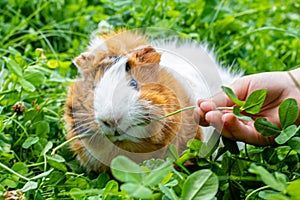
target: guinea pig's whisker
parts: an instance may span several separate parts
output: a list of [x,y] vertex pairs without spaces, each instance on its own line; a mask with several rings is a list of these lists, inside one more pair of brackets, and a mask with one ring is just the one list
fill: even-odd
[[195,124],[191,123],[189,123],[177,122],[170,120],[166,120],[167,123],[176,124],[178,124],[188,126],[194,126],[196,123]]
[[163,119],[167,118],[173,115],[177,114],[186,110],[193,109],[196,107],[194,106],[188,106],[190,107],[186,107],[175,111],[163,116],[159,117],[155,119],[149,120],[143,123],[139,123],[135,126],[143,126],[149,124],[153,122],[159,121]]
[[96,137],[100,132],[101,131],[96,131],[98,132],[93,133],[89,140],[90,143],[93,143],[96,138]]
[[95,121],[91,118],[89,119],[83,119],[85,120],[75,119],[74,121],[75,125],[79,125],[87,123],[92,123]]
[[91,114],[90,113],[82,112],[83,113],[79,112],[75,112],[71,114],[74,116],[77,116],[75,115],[82,116],[90,116]]
[[154,106],[171,106],[169,107],[174,106],[172,107],[177,106],[178,106],[178,104],[154,104]]
[[92,117],[88,118],[82,120],[82,118],[81,116],[78,120],[74,115],[75,121],[74,119],[75,123],[79,124],[87,122],[94,121],[94,119]]
[[94,123],[92,122],[86,122],[88,123],[79,124],[81,125],[77,126],[71,130],[77,131],[81,130],[83,128],[89,128],[89,126],[90,126]]

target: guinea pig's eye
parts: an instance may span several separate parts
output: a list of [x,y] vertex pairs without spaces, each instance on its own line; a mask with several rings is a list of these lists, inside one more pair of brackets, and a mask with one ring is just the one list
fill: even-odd
[[130,62],[126,62],[126,64],[125,69],[127,73],[131,68],[130,64],[128,63]]
[[138,84],[136,80],[132,78],[129,82],[129,86],[133,87],[134,89],[138,90],[139,88]]

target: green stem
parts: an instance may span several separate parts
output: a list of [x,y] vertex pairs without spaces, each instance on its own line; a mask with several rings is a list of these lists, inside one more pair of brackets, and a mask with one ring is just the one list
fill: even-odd
[[187,110],[193,109],[197,106],[190,106],[188,107],[187,107],[177,110],[166,115],[155,119],[146,121],[141,123],[139,123],[135,126],[142,126],[147,125],[154,122],[161,120],[165,118],[167,118],[174,115]]
[[44,165],[44,162],[38,162],[40,163],[35,163],[27,165],[27,167],[30,167],[28,168],[42,165]]
[[183,171],[189,175],[191,174],[182,164],[176,161],[174,161],[175,164],[180,167]]
[[0,167],[4,169],[17,176],[22,179],[27,180],[25,181],[30,181],[31,179],[24,176],[16,172],[5,165],[0,162]]
[[262,190],[264,190],[270,188],[270,186],[264,186],[259,188],[255,190],[254,190],[248,195],[247,196],[245,199],[246,200],[250,199],[251,196],[256,193]]
[[58,146],[53,149],[51,153],[51,156],[54,156],[57,150],[68,144],[73,141],[77,139],[80,139],[86,137],[91,136],[90,132],[89,134],[84,134],[75,136],[64,142]]

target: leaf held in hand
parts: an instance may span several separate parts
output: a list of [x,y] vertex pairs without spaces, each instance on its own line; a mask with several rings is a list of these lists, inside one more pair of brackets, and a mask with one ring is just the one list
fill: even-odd
[[284,129],[288,126],[292,124],[297,120],[298,116],[298,104],[296,100],[291,98],[289,98],[285,100],[280,104],[279,111],[279,113],[280,123],[283,129]]
[[244,105],[243,108],[244,111],[250,114],[257,114],[259,113],[262,106],[265,100],[267,92],[266,89],[262,89],[260,90],[256,90],[254,91],[248,96]]
[[241,109],[236,106],[233,107],[233,112],[234,116],[241,120],[249,121],[253,119],[251,117],[240,114],[241,110]]
[[254,126],[256,130],[264,136],[268,137],[269,136],[276,135],[274,134],[279,134],[281,131],[276,125],[268,121],[264,118],[257,118],[254,123]]
[[239,100],[237,96],[235,94],[231,88],[224,86],[221,87],[224,92],[232,102],[240,106],[242,106],[246,103],[243,101]]

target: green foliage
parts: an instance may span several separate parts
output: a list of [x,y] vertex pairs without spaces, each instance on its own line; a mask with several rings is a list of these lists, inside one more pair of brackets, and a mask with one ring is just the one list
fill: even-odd
[[278,112],[281,128],[276,126],[276,125],[268,121],[264,118],[260,118],[256,119],[254,125],[258,132],[259,132],[265,136],[270,136],[274,135],[279,134],[275,139],[276,144],[283,144],[287,142],[288,141],[299,132],[300,128],[292,124],[297,120],[298,116],[298,111],[299,113],[297,101],[294,99],[288,98],[281,103]]
[[261,133],[263,135],[268,137],[269,136],[275,135],[280,133],[281,130],[275,125],[272,123],[268,121],[264,118],[257,118],[255,121],[254,125],[257,131]]
[[[214,48],[221,63],[228,66],[233,64],[233,70],[242,69],[248,74],[266,71],[286,70],[297,67],[300,63],[299,2],[293,1],[212,1],[205,0],[187,1],[172,0],[168,1],[153,0],[115,1],[106,0],[98,1],[76,0],[60,1],[34,0],[30,1],[4,0],[0,2],[0,163],[0,196],[8,190],[18,190],[29,199],[137,199],[141,198],[164,199],[225,199],[297,199],[299,195],[299,172],[300,138],[298,128],[293,123],[297,118],[296,105],[293,100],[287,100],[281,104],[279,112],[281,128],[271,124],[263,118],[255,121],[266,136],[281,133],[276,141],[279,145],[275,147],[255,147],[247,144],[241,151],[232,141],[223,138],[224,147],[217,150],[219,140],[216,136],[206,144],[195,140],[190,142],[186,151],[180,156],[174,146],[170,146],[166,154],[167,161],[157,160],[149,160],[139,165],[123,157],[116,158],[113,162],[113,177],[106,174],[95,174],[82,169],[72,153],[65,147],[58,149],[55,156],[51,156],[51,150],[65,141],[65,129],[62,117],[64,104],[69,83],[78,73],[70,61],[86,49],[89,36],[97,27],[100,20],[105,20],[115,28],[125,27],[131,29],[153,27],[171,30],[184,37],[207,43]],[[237,105],[234,112],[246,119],[240,112],[257,113],[264,98],[264,91],[260,91],[247,101],[239,101],[230,89],[225,89]],[[193,164],[187,164],[192,158]]]
[[286,100],[282,102],[279,108],[279,117],[281,126],[283,129],[292,124],[297,120],[298,116],[298,104],[296,100],[294,99],[286,99]]
[[251,93],[247,98],[247,99],[243,101],[238,99],[238,98],[234,93],[231,88],[226,87],[222,85],[222,89],[224,92],[232,102],[236,104],[233,108],[233,114],[238,118],[242,120],[251,120],[251,117],[245,116],[247,115],[242,115],[241,112],[243,112],[254,115],[259,113],[262,106],[265,100],[267,93],[266,89],[256,90]]

